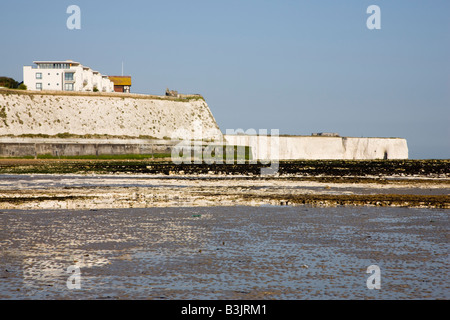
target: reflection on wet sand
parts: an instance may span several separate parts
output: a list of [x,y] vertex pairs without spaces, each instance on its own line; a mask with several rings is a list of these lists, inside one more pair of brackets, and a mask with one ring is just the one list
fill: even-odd
[[[448,284],[448,230],[450,222],[447,209],[376,207],[250,206],[209,207],[135,208],[119,209],[72,210],[0,210],[0,284],[0,299],[7,299],[290,299],[450,299],[450,288]],[[369,290],[366,286],[366,268],[374,263],[381,268],[382,290]],[[65,285],[68,278],[67,267],[77,265],[81,272],[81,289],[71,289]]]

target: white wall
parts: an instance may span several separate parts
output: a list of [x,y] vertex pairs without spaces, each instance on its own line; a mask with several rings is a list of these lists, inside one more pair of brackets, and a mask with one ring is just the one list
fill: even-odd
[[92,79],[93,83],[93,87],[95,87],[100,91],[101,91],[102,81],[102,79],[101,74],[97,73],[95,73],[94,75],[93,73]]
[[[66,69],[37,69],[30,66],[24,66],[23,68],[24,84],[26,85],[28,90],[36,90],[36,84],[41,82],[42,86],[42,90],[63,90],[63,75]],[[36,74],[41,73],[43,79],[36,79]]]
[[[92,77],[92,70],[90,69],[86,69],[88,70],[83,70],[83,91],[91,91],[93,90]],[[88,82],[87,83],[84,87],[84,81]]]
[[111,83],[113,87],[113,85],[112,83],[107,77],[103,76],[101,82],[102,83],[101,88],[99,88],[100,91],[105,92],[110,92],[114,90],[111,90]]
[[35,73],[34,73],[30,70],[35,70],[30,66],[24,66],[23,69],[23,82],[27,87],[28,90],[35,90]]
[[251,146],[254,159],[288,160],[301,159],[339,159],[343,160],[372,159],[383,159],[386,151],[388,159],[408,159],[408,149],[406,140],[399,138],[370,138],[336,137],[304,136],[289,136],[291,137],[280,136],[228,135],[223,135],[228,144]]
[[[42,83],[42,90],[48,90],[65,91],[64,83],[74,83],[74,91],[93,91],[93,87],[96,82],[98,90],[102,92],[104,87],[106,92],[114,92],[114,86],[113,82],[106,78],[102,80],[102,75],[99,73],[93,74],[93,69],[84,70],[82,65],[75,66],[71,66],[70,69],[49,69],[33,68],[30,66],[23,66],[23,75],[24,83],[27,87],[28,90],[36,90],[36,83]],[[74,72],[74,81],[65,81],[64,74],[67,72]],[[42,73],[42,79],[36,79],[36,73]],[[85,79],[88,83],[85,87],[83,84]]]
[[75,72],[74,77],[75,82],[74,83],[74,91],[82,91],[83,87],[83,69],[81,65],[72,67],[71,68],[69,72]]

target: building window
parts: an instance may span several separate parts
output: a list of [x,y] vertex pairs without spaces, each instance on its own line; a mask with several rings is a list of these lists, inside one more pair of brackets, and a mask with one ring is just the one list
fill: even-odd
[[43,69],[70,69],[70,64],[64,63],[44,63],[42,64],[38,64],[38,68]]
[[38,90],[42,90],[42,83],[36,83],[36,89]]
[[74,76],[73,78],[74,73],[65,73],[65,80],[68,81],[72,81],[74,80]]
[[42,73],[38,72],[37,74],[36,72],[36,79],[42,79]]
[[65,91],[74,91],[74,87],[73,83],[66,83],[64,89],[65,87]]

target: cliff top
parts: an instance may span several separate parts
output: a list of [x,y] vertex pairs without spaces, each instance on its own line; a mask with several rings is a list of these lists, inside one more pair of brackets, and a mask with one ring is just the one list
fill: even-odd
[[76,96],[103,97],[126,98],[142,99],[159,100],[165,100],[180,101],[184,102],[192,100],[206,100],[200,95],[196,94],[191,95],[187,94],[178,96],[179,97],[153,95],[145,94],[130,93],[102,92],[98,92],[64,91],[53,91],[47,90],[37,91],[0,88],[0,94],[8,94],[31,95],[39,95],[62,96]]

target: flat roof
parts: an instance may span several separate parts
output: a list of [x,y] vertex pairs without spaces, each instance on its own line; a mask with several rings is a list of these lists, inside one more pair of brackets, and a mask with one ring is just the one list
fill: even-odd
[[108,76],[108,78],[115,84],[113,85],[118,85],[131,86],[131,76]]
[[81,65],[79,64],[81,63],[70,60],[65,60],[67,61],[33,61],[34,64],[42,64],[57,63],[64,64]]

